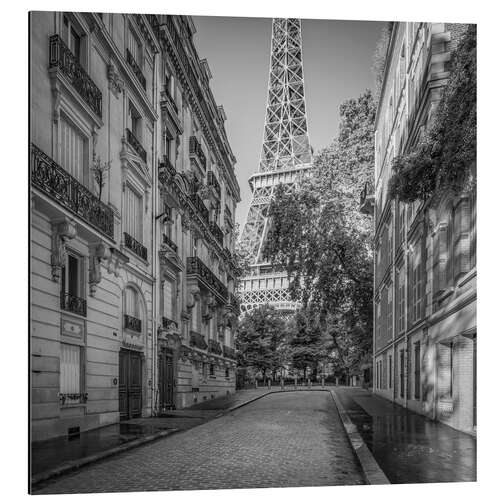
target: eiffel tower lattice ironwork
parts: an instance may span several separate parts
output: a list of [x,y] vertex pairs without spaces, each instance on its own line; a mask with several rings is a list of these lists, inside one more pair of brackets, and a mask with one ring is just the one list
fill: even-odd
[[312,165],[312,152],[308,135],[303,73],[301,23],[300,19],[290,18],[275,18],[272,22],[272,40],[268,94],[262,150],[258,172],[250,177],[249,182],[252,192],[252,199],[241,237],[241,244],[248,251],[252,258],[249,274],[242,278],[239,289],[242,313],[264,304],[269,304],[285,312],[290,312],[297,308],[297,303],[291,301],[286,272],[276,269],[262,258],[269,224],[267,213],[270,201],[277,185],[282,184],[289,188],[293,187],[299,177],[307,172]]

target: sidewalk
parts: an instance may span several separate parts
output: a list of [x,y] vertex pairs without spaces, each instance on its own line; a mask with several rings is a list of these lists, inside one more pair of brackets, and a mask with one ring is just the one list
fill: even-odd
[[403,408],[364,389],[353,387],[334,387],[335,391],[351,420],[354,424],[379,465],[392,483],[412,483],[476,481],[476,441],[474,437],[456,430],[444,424],[433,421]]
[[31,450],[31,474],[33,484],[53,476],[61,474],[70,470],[168,435],[177,432],[186,430],[199,425],[261,397],[270,392],[266,387],[248,390],[243,390],[229,396],[206,401],[182,410],[172,410],[162,417],[142,418],[125,421],[85,432],[74,438],[61,437],[33,443]]

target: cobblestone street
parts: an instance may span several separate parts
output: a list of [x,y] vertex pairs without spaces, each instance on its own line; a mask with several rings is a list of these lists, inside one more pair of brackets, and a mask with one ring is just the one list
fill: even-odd
[[200,426],[102,461],[41,485],[32,492],[37,494],[199,489],[320,486],[350,484],[363,484],[363,478],[329,392],[313,391],[272,394],[231,413]]

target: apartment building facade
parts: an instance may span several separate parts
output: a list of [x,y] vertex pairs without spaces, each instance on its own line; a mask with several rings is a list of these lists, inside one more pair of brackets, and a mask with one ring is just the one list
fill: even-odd
[[130,418],[154,415],[235,390],[234,328],[239,309],[234,293],[236,274],[233,228],[239,189],[234,172],[235,161],[224,130],[224,109],[216,104],[209,87],[210,71],[206,61],[200,61],[193,42],[195,27],[191,17],[57,12],[33,12],[30,16],[30,160],[31,227],[30,266],[31,429],[33,440],[71,434]]
[[[393,23],[384,74],[383,86],[376,118],[375,191],[374,198],[375,226],[373,369],[373,389],[376,393],[412,410],[466,432],[476,433],[476,210],[475,194],[447,195],[438,200],[406,204],[387,196],[393,157],[411,150],[429,125],[449,75],[450,53],[467,26],[439,23]],[[363,200],[367,206],[370,201],[365,192]]]

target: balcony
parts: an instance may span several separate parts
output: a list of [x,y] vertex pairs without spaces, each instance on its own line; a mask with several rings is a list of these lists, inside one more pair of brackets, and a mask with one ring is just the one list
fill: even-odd
[[166,235],[164,233],[163,238],[163,244],[167,245],[172,251],[177,253],[178,248],[176,244]]
[[209,339],[208,342],[208,351],[214,354],[222,355],[222,350],[221,346],[219,342],[213,339]]
[[215,175],[212,171],[209,171],[207,175],[207,183],[213,190],[218,200],[219,199],[220,201],[221,195],[221,187]]
[[225,205],[224,212],[225,219],[229,222],[232,223],[232,219],[233,219],[231,211],[227,205]]
[[126,56],[127,62],[129,65],[144,89],[146,90],[146,80],[139,66],[135,60],[131,52],[127,48],[126,52]]
[[57,68],[66,78],[71,84],[83,100],[99,118],[102,118],[102,94],[99,88],[95,84],[80,64],[75,56],[63,41],[59,35],[52,35],[49,40],[49,68]]
[[124,231],[124,241],[125,247],[129,249],[133,252],[138,256],[147,262],[147,248],[135,239],[130,235]]
[[163,328],[168,330],[172,328],[178,329],[178,323],[174,320],[170,319],[166,317],[162,317],[162,326]]
[[75,178],[55,162],[35,145],[31,143],[31,184],[55,200],[59,204],[73,213],[102,233],[112,239],[114,238],[114,215],[112,210],[109,206],[102,202]]
[[171,183],[175,176],[177,172],[175,168],[170,161],[165,155],[163,161],[159,163],[158,172],[158,178],[159,182],[163,184],[167,184]]
[[223,356],[226,358],[235,360],[236,358],[236,354],[235,349],[225,345],[223,347]]
[[227,288],[224,285],[206,265],[197,257],[187,257],[187,275],[195,275],[200,281],[204,285],[214,291],[225,300],[227,300],[228,294]]
[[208,224],[209,222],[209,212],[205,205],[203,201],[198,194],[194,193],[190,194],[190,199],[201,218]]
[[125,314],[123,315],[124,319],[124,328],[130,330],[134,331],[138,333],[141,333],[142,329],[142,321],[138,318]]
[[77,314],[81,316],[86,317],[87,313],[87,304],[85,299],[80,297],[75,296],[69,293],[62,291],[60,295],[60,307],[62,310]]
[[147,160],[147,153],[139,141],[130,129],[127,128],[126,131],[127,137],[127,141],[137,154],[146,164]]
[[240,302],[238,297],[232,293],[230,293],[229,296],[228,307],[237,315],[241,314],[240,313]]
[[223,246],[224,238],[224,234],[216,222],[212,221],[211,223],[210,221],[210,230],[215,238],[221,246]]
[[190,334],[190,346],[195,347],[199,349],[205,350],[208,346],[203,335],[193,331],[191,331]]
[[373,215],[374,211],[374,199],[373,188],[366,183],[360,195],[360,209],[359,207],[360,212],[369,215]]
[[206,158],[201,146],[201,145],[196,136],[191,136],[189,140],[189,150],[190,158],[194,160],[203,171],[206,171]]

